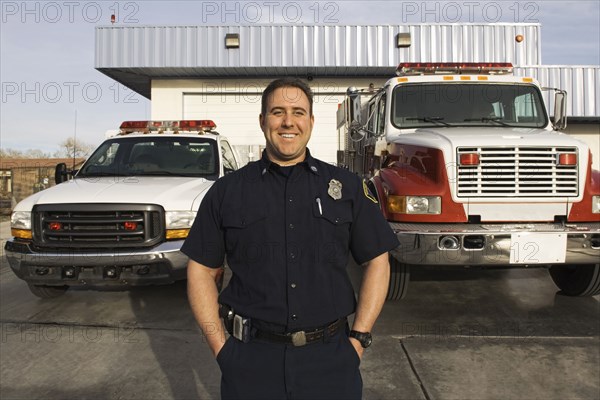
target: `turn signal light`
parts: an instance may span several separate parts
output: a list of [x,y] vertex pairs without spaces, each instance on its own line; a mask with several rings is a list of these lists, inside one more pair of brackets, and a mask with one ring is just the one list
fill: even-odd
[[190,229],[168,229],[166,232],[166,240],[184,239],[188,236]]
[[32,231],[30,230],[19,229],[11,228],[11,235],[16,238],[20,239],[31,240],[32,238]]
[[570,166],[577,165],[577,154],[575,153],[560,153],[558,157],[558,165]]
[[460,154],[460,159],[459,157],[460,165],[465,166],[475,166],[480,164],[480,159],[479,154],[475,153],[462,153],[464,154]]
[[406,196],[401,196],[389,195],[387,199],[387,207],[389,212],[394,213],[405,213],[406,211]]

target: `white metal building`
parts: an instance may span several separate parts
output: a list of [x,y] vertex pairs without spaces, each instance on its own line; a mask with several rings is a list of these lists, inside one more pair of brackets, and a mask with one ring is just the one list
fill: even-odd
[[584,118],[585,124],[576,124],[572,133],[591,143],[597,163],[600,157],[598,140],[600,108],[600,66],[541,66],[540,24],[414,24],[374,26],[339,25],[167,26],[109,26],[96,28],[96,68],[117,81],[152,100],[151,119],[212,119],[217,123],[219,132],[228,136],[241,154],[249,159],[257,159],[259,146],[265,143],[258,125],[260,109],[260,94],[269,81],[279,76],[296,76],[306,79],[315,92],[315,128],[309,146],[315,157],[334,163],[339,146],[335,128],[336,110],[348,86],[365,87],[372,83],[377,87],[395,74],[396,66],[401,62],[512,62],[517,74],[531,76],[540,80],[543,86],[561,87],[569,93],[570,117]]

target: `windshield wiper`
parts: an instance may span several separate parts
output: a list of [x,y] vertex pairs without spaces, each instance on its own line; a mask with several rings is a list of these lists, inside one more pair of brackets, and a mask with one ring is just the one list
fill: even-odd
[[452,126],[452,125],[448,123],[443,121],[444,117],[413,117],[409,118],[406,118],[407,121],[419,121],[433,123],[440,124],[446,126]]
[[498,124],[504,126],[510,127],[511,125],[506,123],[502,121],[503,117],[483,117],[481,118],[470,118],[463,120],[466,122],[475,122],[473,121],[482,122],[493,122]]
[[120,176],[130,176],[132,175],[126,173],[108,172],[93,172],[91,173],[80,173],[75,176],[75,178],[96,177],[101,177]]
[[134,169],[133,174],[137,176],[185,176],[184,174],[171,172],[171,171],[164,170],[156,171],[135,171]]

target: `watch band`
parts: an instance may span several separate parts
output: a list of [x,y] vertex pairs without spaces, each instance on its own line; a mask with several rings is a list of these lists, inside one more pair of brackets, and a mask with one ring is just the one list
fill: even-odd
[[369,347],[372,343],[372,336],[370,332],[360,332],[355,330],[351,330],[349,333],[349,337],[355,338],[355,339],[359,341],[362,347],[365,348]]

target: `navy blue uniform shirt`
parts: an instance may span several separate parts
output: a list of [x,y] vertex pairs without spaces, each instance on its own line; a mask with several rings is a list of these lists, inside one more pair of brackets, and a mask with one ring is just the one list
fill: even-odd
[[[220,293],[219,302],[230,306],[240,315],[278,325],[290,331],[320,327],[355,312],[356,302],[352,286],[346,270],[350,251],[357,263],[361,264],[396,247],[398,241],[363,182],[355,174],[313,158],[307,148],[305,160],[293,167],[282,167],[269,161],[265,152],[260,160],[220,179],[210,188],[202,202],[188,237],[181,250],[194,261],[211,268],[222,267],[225,257],[233,275],[228,286]],[[328,192],[332,178],[341,183],[341,198],[336,200]]]

